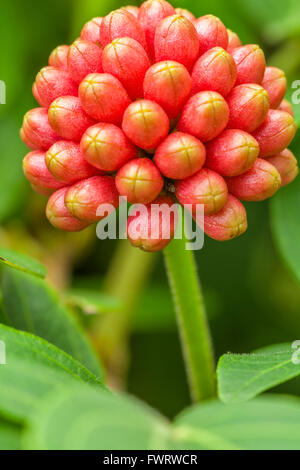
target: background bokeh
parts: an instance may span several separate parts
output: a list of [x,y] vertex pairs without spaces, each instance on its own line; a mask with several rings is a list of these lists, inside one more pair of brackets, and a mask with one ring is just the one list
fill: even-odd
[[[32,192],[22,173],[21,161],[27,150],[18,137],[24,112],[37,105],[30,91],[37,71],[46,64],[50,51],[59,44],[69,44],[78,36],[84,23],[95,16],[101,16],[127,3],[114,0],[90,0],[12,1],[0,0],[1,23],[0,34],[0,79],[5,81],[7,89],[6,104],[0,106],[0,244],[18,249],[42,260],[47,265],[50,281],[61,290],[74,286],[92,289],[101,289],[124,300],[124,308],[117,312],[87,317],[78,309],[74,312],[87,327],[109,368],[110,382],[117,387],[124,387],[171,417],[189,403],[189,399],[173,309],[163,265],[163,257],[133,253],[125,242],[96,240],[95,227],[80,234],[64,234],[52,229],[44,216],[45,200]],[[284,188],[281,201],[258,203],[247,204],[249,228],[246,234],[239,239],[222,244],[206,238],[204,247],[196,255],[217,357],[226,352],[247,352],[269,344],[293,341],[300,338],[300,300],[299,275],[300,263],[296,265],[300,250],[300,185],[295,181],[292,189]],[[194,2],[190,0],[177,0],[172,5],[188,8],[197,16],[209,13],[219,16],[228,27],[238,33],[243,42],[259,43],[265,51],[269,63],[283,68],[288,76],[290,96],[292,82],[300,77],[300,0],[215,0]],[[293,380],[279,390],[300,395],[300,380]],[[296,156],[300,155],[300,137],[297,136],[292,147]],[[300,123],[299,105],[295,109],[297,122]],[[289,238],[286,242],[282,240],[287,230]],[[295,250],[286,256],[286,247]]]

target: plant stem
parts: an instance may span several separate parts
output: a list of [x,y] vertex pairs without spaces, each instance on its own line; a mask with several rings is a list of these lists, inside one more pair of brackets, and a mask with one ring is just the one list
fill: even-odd
[[172,293],[176,311],[178,324],[191,394],[192,400],[199,401],[209,398],[215,395],[215,364],[210,333],[206,315],[204,302],[194,257],[193,252],[186,250],[185,245],[187,241],[184,236],[182,239],[174,239],[167,247],[164,251],[165,262],[170,286]]
[[130,331],[132,316],[135,306],[141,294],[143,287],[151,272],[156,256],[152,253],[147,253],[131,246],[127,239],[119,242],[119,243],[108,271],[103,287],[103,291],[119,299],[122,304],[122,311],[109,313],[98,320],[99,323],[94,326],[93,333],[102,358],[108,370],[111,382],[119,388],[122,387],[125,378],[128,365],[128,338]]

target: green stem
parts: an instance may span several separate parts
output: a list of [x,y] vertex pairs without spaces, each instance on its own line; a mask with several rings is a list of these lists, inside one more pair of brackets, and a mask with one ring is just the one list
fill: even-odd
[[164,252],[166,267],[177,315],[178,324],[192,399],[198,401],[209,398],[215,395],[215,365],[211,339],[209,328],[207,321],[202,292],[198,277],[194,256],[192,251],[187,251],[185,245],[187,241],[184,236],[182,239],[174,239],[167,247]]

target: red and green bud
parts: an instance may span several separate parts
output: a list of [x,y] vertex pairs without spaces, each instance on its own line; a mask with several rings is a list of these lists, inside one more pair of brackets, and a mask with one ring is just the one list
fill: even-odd
[[[70,214],[80,220],[92,223],[100,220],[109,215],[119,204],[119,196],[115,186],[114,178],[110,176],[95,176],[76,183],[70,187],[65,196],[65,203]],[[105,205],[105,211],[100,211],[101,205]]]
[[223,176],[229,177],[236,176],[245,172],[252,166],[259,154],[260,149],[256,140],[249,134],[241,130],[231,129],[227,129],[215,139],[207,144],[206,149],[207,151],[206,166],[207,167],[219,173]]
[[216,137],[226,128],[229,118],[229,108],[224,98],[219,93],[210,91],[204,91],[196,94],[190,98],[184,107],[178,124],[178,129],[183,132],[193,135],[203,142],[206,142]]
[[281,186],[281,178],[279,173],[275,166],[270,163],[266,160],[259,158],[257,158],[252,167],[246,172],[238,176],[227,179],[228,191],[239,199],[247,201],[262,201],[274,195]]
[[113,11],[103,18],[100,30],[100,40],[103,47],[110,43],[114,40],[120,38],[128,37],[133,39],[140,43],[146,50],[147,45],[143,29],[134,15],[122,8],[117,10]]
[[190,21],[192,23],[196,20],[195,16],[188,10],[183,8],[175,8],[175,12],[176,14],[184,17]]
[[49,171],[46,165],[45,160],[45,152],[37,150],[29,153],[24,157],[23,162],[23,171],[26,177],[29,181],[38,191],[44,195],[50,195],[54,191],[64,186],[64,184],[56,179]]
[[262,85],[268,93],[270,98],[270,107],[275,109],[279,106],[285,95],[287,88],[287,80],[285,75],[283,71],[276,67],[266,67],[262,83]]
[[250,133],[259,127],[263,122],[269,110],[270,101],[268,93],[262,86],[255,84],[243,84],[233,88],[231,92],[227,97],[227,103],[229,107],[230,113],[228,127],[234,129],[240,129]]
[[149,58],[145,50],[140,43],[129,37],[125,37],[114,40],[104,48],[102,60],[103,70],[119,79],[132,99],[143,97],[143,82],[145,74],[150,65]]
[[128,106],[124,114],[122,125],[123,130],[129,139],[137,146],[145,150],[153,150],[161,143],[168,134],[169,130],[169,120],[167,115],[163,109],[158,104],[153,101],[147,100],[140,100],[132,103]]
[[288,148],[276,155],[272,156],[267,159],[268,162],[275,166],[279,173],[281,177],[281,187],[285,186],[292,182],[295,179],[299,172],[298,164],[297,160],[294,155]]
[[204,216],[204,231],[207,236],[218,241],[227,241],[235,238],[243,234],[247,229],[247,216],[245,208],[239,200],[230,194],[228,194],[228,198],[226,203],[222,209],[218,213]]
[[131,244],[145,251],[156,252],[165,248],[173,238],[175,233],[177,222],[177,209],[171,196],[160,196],[143,209],[133,206],[134,215],[130,215],[127,222],[127,234]]
[[99,123],[87,129],[81,140],[81,149],[87,162],[100,170],[110,172],[116,171],[123,165],[133,158],[137,157],[137,149],[129,140],[121,129],[113,124],[105,123]]
[[48,119],[48,110],[45,108],[34,108],[26,113],[23,120],[23,124],[20,133],[21,138],[26,145],[33,150],[38,149],[42,150],[46,150],[58,140],[59,140],[59,137],[54,131],[50,125]]
[[203,144],[198,139],[191,135],[180,132],[176,132],[169,135],[157,148],[154,159],[156,165],[164,176],[171,179],[184,179],[192,175],[201,169],[204,165],[206,152]]
[[101,74],[90,74],[82,81],[79,87],[79,97],[83,108],[86,113],[93,118],[101,122],[107,122],[117,124],[121,124],[124,111],[131,102],[127,92],[119,80],[110,74],[103,73]]
[[220,19],[212,15],[205,15],[195,20],[194,23],[199,39],[199,54],[202,55],[210,49],[216,47],[220,47],[226,50],[228,45],[228,34],[226,28]]
[[77,96],[77,92],[78,92],[76,84],[72,79],[70,75],[67,71],[54,67],[50,66],[46,66],[40,70],[36,77],[33,87],[32,91],[34,96],[40,105],[44,107],[49,107],[54,100],[60,96],[65,95]]
[[192,94],[202,91],[211,90],[220,93],[223,97],[227,96],[235,84],[237,72],[235,63],[231,55],[222,48],[220,47],[216,47],[211,49],[202,55],[195,64],[192,73]]
[[261,84],[264,76],[266,65],[265,57],[263,52],[261,48],[257,45],[250,44],[248,45],[242,46],[234,49],[231,54],[236,64],[237,68],[237,76],[236,85],[247,83],[254,83]]
[[69,50],[69,46],[65,45],[62,45],[55,48],[50,55],[48,60],[49,66],[51,66],[67,71],[68,66],[67,65],[67,58]]
[[59,98],[58,98],[53,102],[49,108],[48,113],[49,122],[53,130],[64,139],[77,141],[79,142],[86,129],[96,122],[91,117],[87,115],[81,105],[80,99],[72,96],[64,96]]
[[176,197],[182,205],[192,205],[192,212],[195,216],[197,208],[197,204],[202,204],[204,207],[204,214],[212,214],[217,212],[222,209],[226,202],[227,201],[228,191],[226,183],[222,176],[215,172],[209,169],[204,168],[192,176],[176,183]]
[[72,184],[82,179],[93,176],[100,173],[93,166],[89,165],[81,151],[79,144],[72,142],[63,140],[54,144],[45,154],[45,161],[48,169],[53,176],[58,180],[68,185]]
[[132,14],[136,19],[138,19],[139,11],[139,7],[138,7],[134,5],[128,5],[121,8],[128,12]]
[[227,29],[228,37],[228,43],[227,50],[230,54],[235,48],[243,46],[242,45],[242,43],[238,35],[234,32],[229,29]]
[[130,161],[120,168],[116,176],[116,186],[120,195],[126,197],[130,203],[136,203],[147,204],[154,200],[159,194],[163,188],[164,184],[164,181],[158,169],[151,159],[147,158],[137,158]]
[[297,128],[296,124],[292,116],[284,111],[274,110],[269,110],[269,111],[262,125],[254,131],[253,136],[257,140],[260,147],[260,157],[266,157],[271,156],[280,152],[289,146],[295,135]]
[[277,109],[283,111],[287,112],[288,113],[293,117],[294,117],[294,113],[293,108],[291,104],[288,100],[285,99],[284,98],[280,104]]
[[98,45],[81,39],[77,39],[70,47],[67,60],[68,60],[68,70],[73,80],[78,84],[90,73],[98,73],[102,72],[102,48]]
[[182,64],[189,70],[192,68],[199,54],[199,41],[196,29],[192,23],[184,17],[179,15],[172,15],[162,20],[158,25],[156,29],[154,42],[155,52],[155,58],[156,62],[166,60],[173,60]]
[[152,65],[148,70],[145,76],[143,86],[145,98],[157,102],[165,111],[168,115],[170,119],[176,118],[179,114],[182,108],[189,96],[191,91],[191,78],[186,68],[180,63],[173,61],[163,61]]
[[139,10],[138,21],[144,31],[150,57],[153,59],[155,58],[154,43],[155,34],[156,28],[161,20],[171,15],[175,15],[175,10],[171,4],[164,0],[148,0],[142,4]]
[[103,17],[96,17],[86,23],[85,24],[81,31],[80,38],[85,41],[88,41],[97,44],[101,44],[100,39],[100,29]]
[[54,193],[49,199],[46,209],[46,215],[49,221],[55,228],[71,232],[81,231],[89,225],[88,223],[79,220],[72,216],[69,212],[65,204],[65,196],[69,188],[62,188]]

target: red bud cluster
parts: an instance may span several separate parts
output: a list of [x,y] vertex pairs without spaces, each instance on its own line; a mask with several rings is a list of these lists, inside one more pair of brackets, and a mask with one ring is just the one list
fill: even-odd
[[[149,251],[162,250],[173,238],[176,225],[176,211],[166,220],[162,208],[171,208],[176,201],[188,206],[196,219],[197,204],[204,205],[204,233],[217,240],[224,241],[241,235],[247,228],[246,210],[240,201],[259,201],[270,197],[281,187],[291,183],[298,173],[297,160],[288,148],[296,132],[292,107],[284,98],[287,86],[284,72],[276,67],[267,67],[263,50],[257,45],[243,45],[237,34],[227,29],[220,19],[210,14],[197,18],[188,10],[175,8],[165,0],[147,0],[139,7],[129,6],[113,11],[104,18],[96,17],[85,24],[78,39],[70,45],[58,46],[50,55],[48,63],[37,75],[33,87],[33,93],[40,106],[26,113],[21,131],[21,138],[30,149],[23,162],[24,173],[35,191],[49,197],[46,212],[48,219],[55,227],[69,231],[81,230],[104,217],[97,209],[102,203],[113,209],[119,205],[119,196],[126,196],[130,203],[145,204],[143,214],[132,213],[128,220],[128,236],[133,245]],[[152,219],[152,206],[158,207],[158,218]]]

